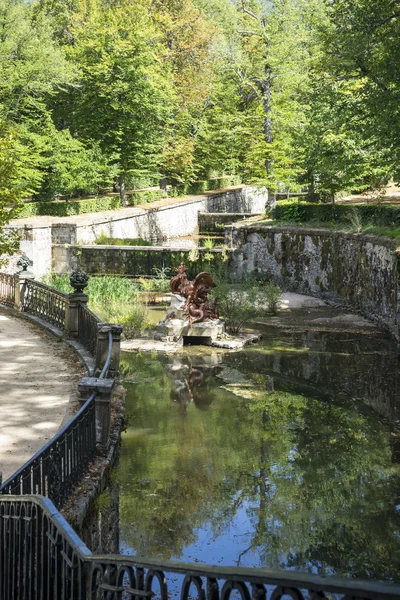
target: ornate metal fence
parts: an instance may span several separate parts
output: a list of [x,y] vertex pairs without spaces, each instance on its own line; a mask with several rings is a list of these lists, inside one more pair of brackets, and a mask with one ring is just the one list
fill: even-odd
[[13,307],[15,303],[16,283],[16,279],[14,275],[12,275],[1,273],[0,276],[0,304],[7,305],[5,306]]
[[17,495],[32,494],[37,494],[49,497],[57,508],[61,508],[70,495],[74,486],[83,476],[96,454],[95,394],[93,393],[79,411],[45,446],[7,480],[0,488],[0,493]]
[[94,357],[96,356],[97,337],[98,331],[98,325],[102,321],[84,304],[79,302],[78,311],[78,338],[82,345],[89,350]]
[[22,300],[21,311],[40,317],[64,330],[66,327],[66,314],[68,303],[68,295],[42,283],[32,280],[27,279],[25,283],[25,289],[24,296]]
[[394,584],[329,577],[320,577],[306,573],[209,566],[118,555],[93,555],[47,498],[29,496],[15,497],[0,497],[0,597],[4,600],[95,600],[102,599],[113,600],[151,598],[165,600],[175,599],[226,600],[232,597],[244,600],[280,600],[283,596],[295,600],[332,598],[344,600],[393,600],[400,597],[400,587]]

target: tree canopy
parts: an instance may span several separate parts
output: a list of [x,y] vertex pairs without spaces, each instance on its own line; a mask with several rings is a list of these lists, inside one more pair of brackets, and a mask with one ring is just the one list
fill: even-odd
[[272,193],[282,187],[294,190],[306,185],[319,199],[332,199],[339,191],[379,186],[390,178],[399,178],[400,129],[399,12],[397,0],[309,0],[166,0],[0,0],[0,121],[5,138],[1,150],[4,162],[14,160],[14,175],[0,193],[3,221],[22,194],[44,199],[97,193],[104,187],[118,184],[124,201],[124,189],[157,184],[161,177],[173,185],[225,174],[237,174],[245,181],[267,184]]

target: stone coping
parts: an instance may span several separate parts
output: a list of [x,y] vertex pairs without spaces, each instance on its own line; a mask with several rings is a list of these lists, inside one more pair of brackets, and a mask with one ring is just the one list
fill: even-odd
[[210,197],[215,197],[233,191],[240,189],[252,189],[257,186],[251,186],[243,184],[237,186],[233,186],[216,190],[211,190],[198,195],[190,195],[182,197],[172,198],[167,198],[149,203],[140,205],[93,213],[86,213],[67,217],[45,216],[37,216],[11,220],[6,227],[8,229],[22,228],[27,227],[44,227],[55,226],[65,224],[75,224],[78,226],[85,226],[98,223],[102,223],[105,219],[108,221],[116,221],[123,220],[130,217],[144,215],[155,210],[160,211],[171,209],[183,204],[189,204],[196,203]]
[[343,236],[356,241],[364,241],[384,246],[392,249],[400,254],[400,248],[396,240],[383,236],[378,236],[373,234],[349,232],[333,230],[326,228],[301,227],[291,226],[261,225],[257,223],[241,222],[226,226],[236,230],[244,229],[251,233],[263,233],[267,232],[274,233],[284,233],[291,232],[302,235],[319,236],[330,237]]

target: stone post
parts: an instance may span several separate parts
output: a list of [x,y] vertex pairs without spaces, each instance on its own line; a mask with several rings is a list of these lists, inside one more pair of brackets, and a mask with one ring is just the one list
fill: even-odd
[[96,443],[99,453],[105,454],[108,449],[110,438],[111,404],[111,399],[115,383],[114,379],[101,379],[94,377],[82,377],[78,385],[78,389],[81,394],[84,394],[83,402],[85,402],[88,396],[94,391],[96,392],[95,405],[96,433]]
[[68,337],[77,338],[79,331],[79,303],[87,304],[88,300],[88,296],[82,292],[76,292],[68,294],[68,305],[66,313],[66,330]]
[[107,359],[109,346],[109,331],[112,335],[112,342],[111,359],[108,372],[110,377],[117,377],[119,374],[120,352],[120,346],[121,336],[123,329],[122,325],[112,324],[98,323],[97,346],[95,368],[95,373],[98,375],[102,370]]
[[15,299],[15,309],[22,310],[24,305],[24,301],[26,290],[27,285],[27,281],[31,281],[35,279],[35,275],[27,271],[22,271],[17,275],[18,281],[16,282]]

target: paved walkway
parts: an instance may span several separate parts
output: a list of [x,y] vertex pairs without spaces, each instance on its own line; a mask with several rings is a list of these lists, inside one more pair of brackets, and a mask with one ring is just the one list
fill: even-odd
[[4,309],[0,309],[0,470],[3,474],[3,482],[21,466],[47,442],[73,413],[78,406],[77,384],[81,371],[80,364],[72,351],[65,345],[24,319],[16,317]]

